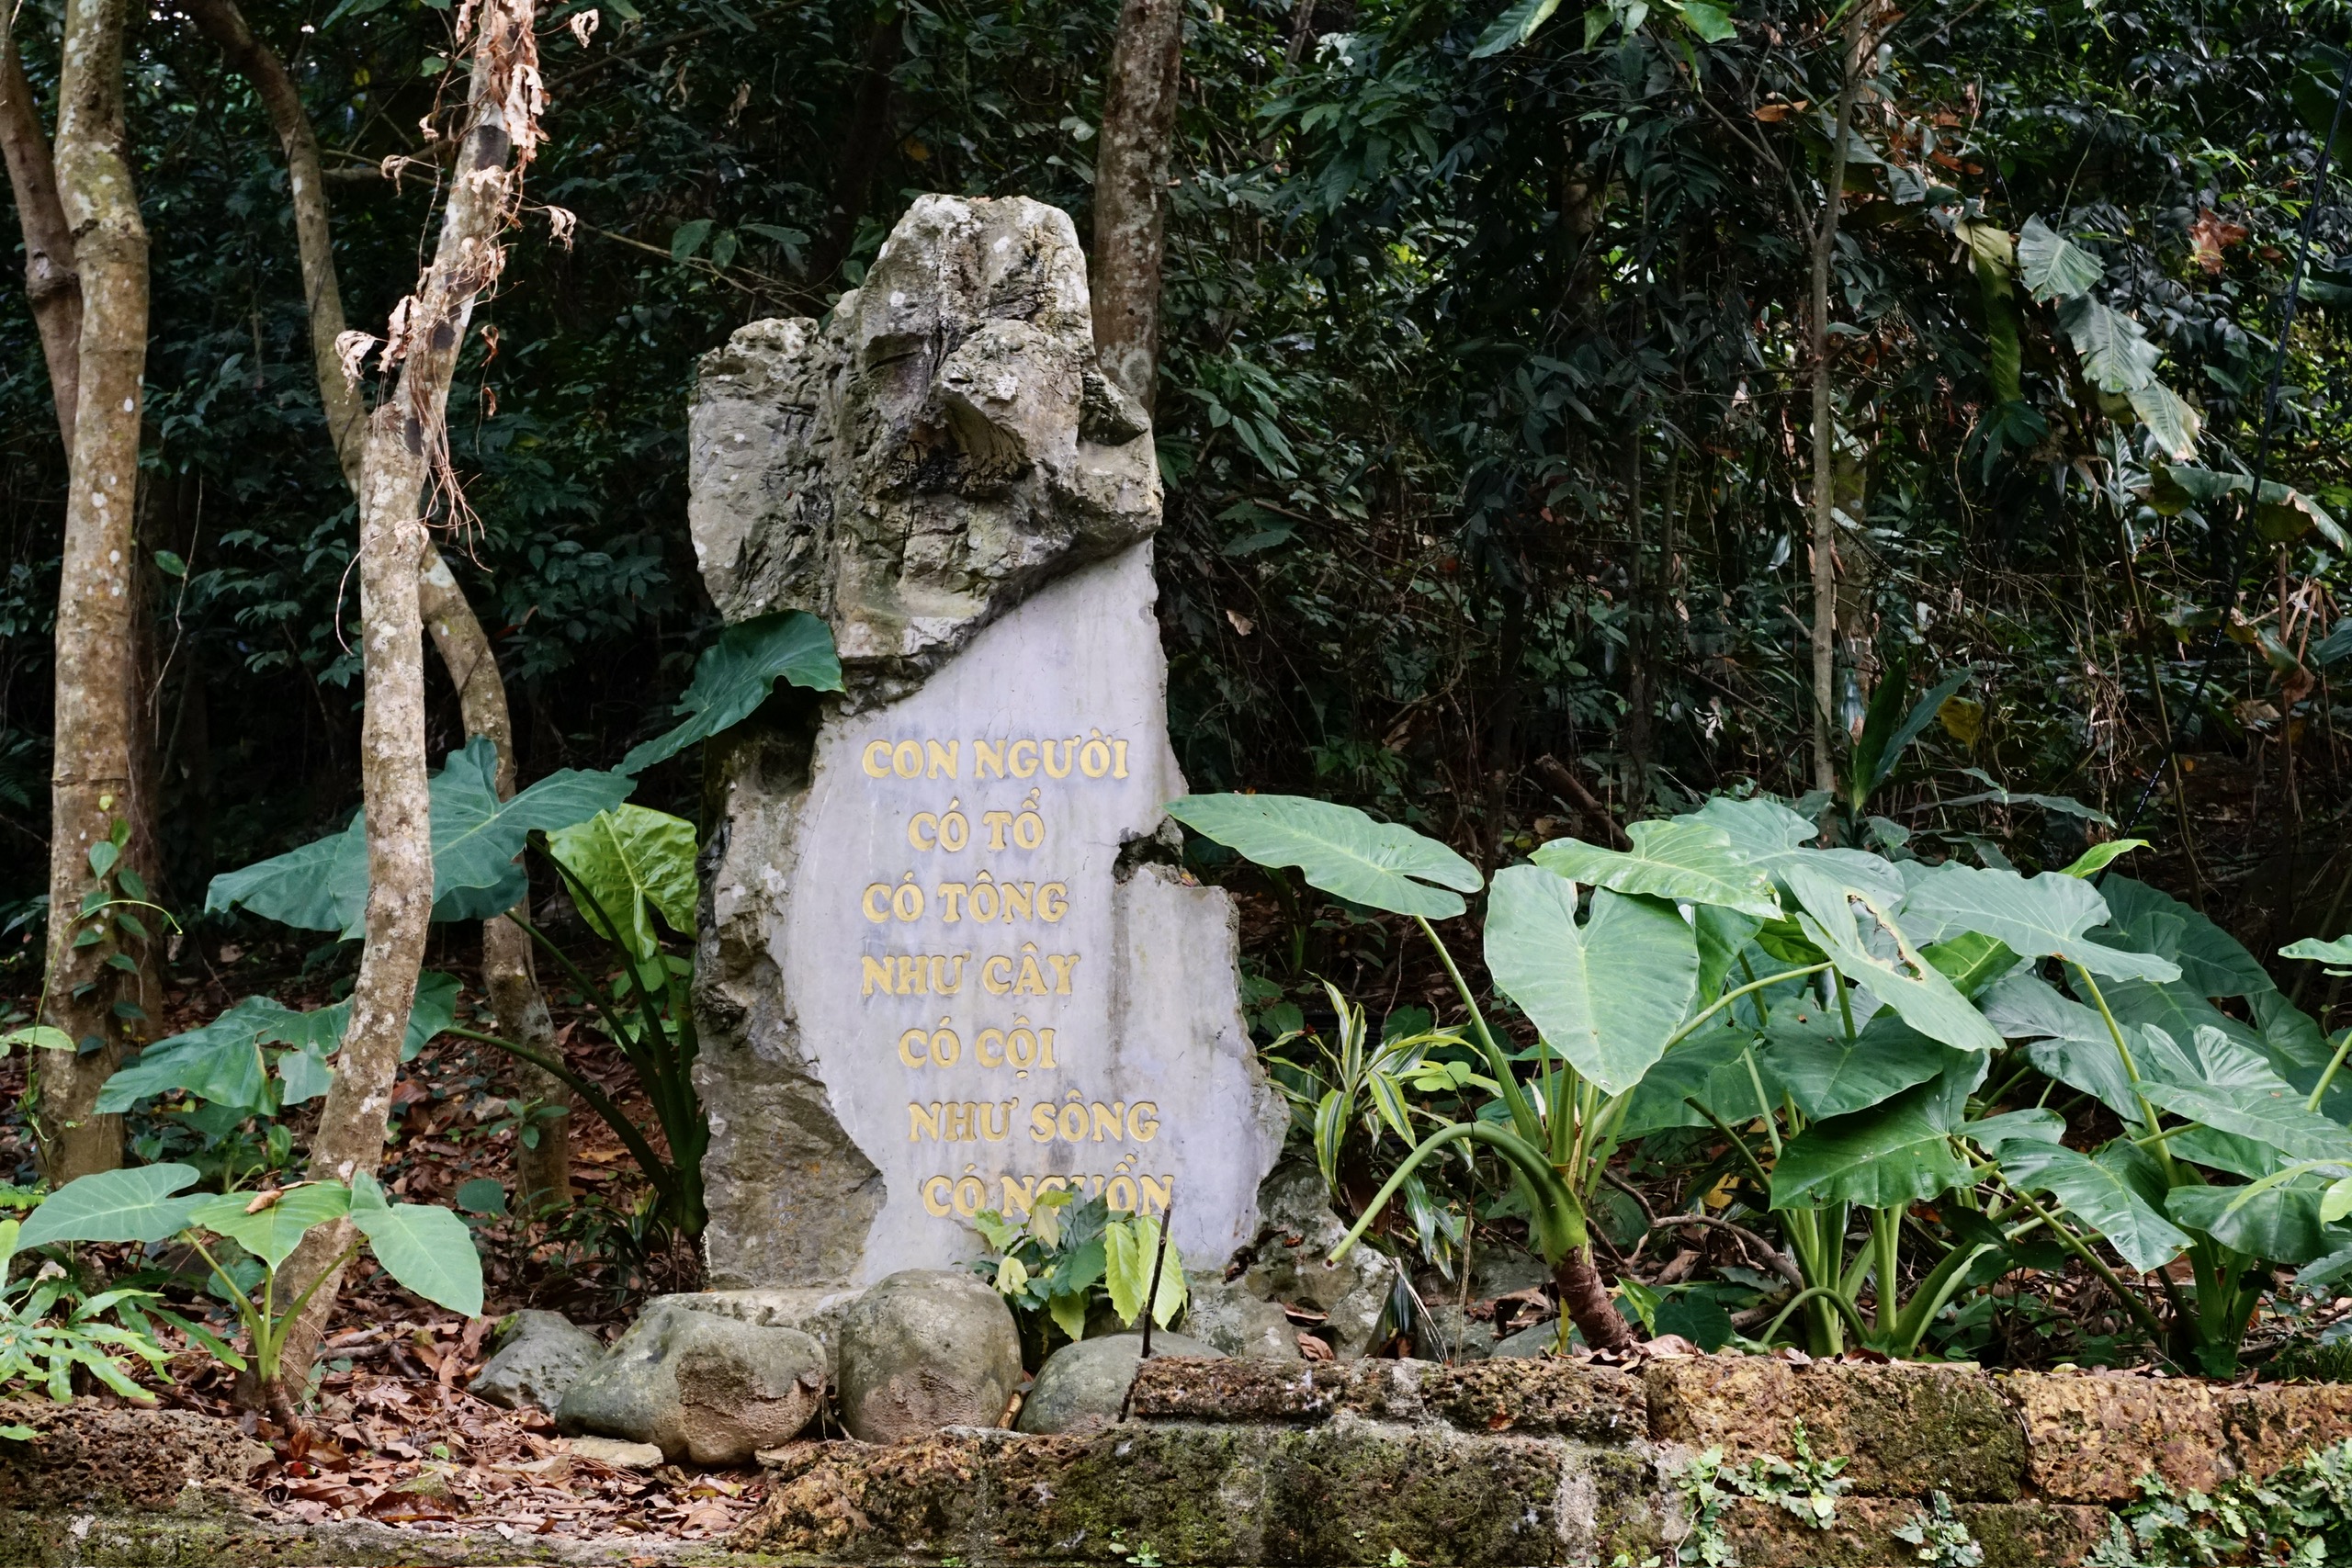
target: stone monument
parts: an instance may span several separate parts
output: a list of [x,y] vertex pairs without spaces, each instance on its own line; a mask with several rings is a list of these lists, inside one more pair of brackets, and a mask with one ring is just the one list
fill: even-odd
[[701,1091],[709,1113],[707,1269],[718,1286],[864,1286],[900,1269],[951,1265],[984,1251],[969,1216],[987,1208],[1018,1219],[1041,1192],[1069,1188],[1119,1210],[1164,1214],[1189,1265],[1215,1265],[1256,1233],[1256,1190],[1279,1151],[1286,1112],[1257,1065],[1238,1008],[1236,922],[1228,898],[1178,870],[1162,806],[1185,789],[1168,739],[1150,539],[1160,520],[1159,485],[1148,419],[1095,366],[1084,261],[1067,215],[1038,202],[921,197],[830,321],[755,321],[705,360],[691,419],[691,531],[707,589],[729,621],[797,608],[829,621],[842,660],[846,693],[820,702],[786,693],[743,729],[718,770],[697,980]]

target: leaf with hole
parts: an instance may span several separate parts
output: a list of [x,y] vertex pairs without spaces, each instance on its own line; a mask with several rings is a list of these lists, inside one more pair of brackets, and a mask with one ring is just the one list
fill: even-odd
[[1724,908],[1762,919],[1776,919],[1781,912],[1769,876],[1732,845],[1728,833],[1697,819],[1636,821],[1625,829],[1632,847],[1622,852],[1567,839],[1554,840],[1537,850],[1532,858],[1538,865],[1572,882],[1618,892]]

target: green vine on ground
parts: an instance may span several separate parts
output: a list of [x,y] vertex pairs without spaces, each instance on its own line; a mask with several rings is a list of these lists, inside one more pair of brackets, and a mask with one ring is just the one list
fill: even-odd
[[2264,1480],[2235,1479],[2209,1493],[2177,1490],[2151,1472],[2140,1481],[2141,1500],[2110,1517],[2109,1538],[2085,1560],[2086,1568],[2181,1568],[2261,1563],[2309,1568],[2352,1562],[2352,1438],[2309,1452]]
[[1916,1513],[1912,1520],[1892,1531],[1896,1538],[1915,1547],[1914,1559],[1933,1568],[1980,1568],[1985,1560],[1983,1548],[1973,1540],[1964,1523],[1959,1519],[1948,1495],[1939,1489],[1930,1494],[1930,1508]]

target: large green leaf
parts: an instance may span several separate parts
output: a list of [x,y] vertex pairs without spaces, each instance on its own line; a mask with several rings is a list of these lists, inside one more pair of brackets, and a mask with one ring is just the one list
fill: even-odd
[[2187,461],[2194,457],[2202,420],[2198,410],[2160,381],[2151,380],[2147,385],[2131,389],[2129,394],[2132,406],[2162,451],[2176,461]]
[[[502,803],[495,793],[495,747],[479,735],[450,754],[430,785],[429,806],[435,869],[434,919],[481,920],[514,906],[527,886],[516,859],[531,829],[553,830],[582,821],[623,801],[635,785],[624,773],[566,770],[547,777]],[[345,831],[213,880],[207,897],[208,913],[241,905],[253,913],[300,928],[339,931],[347,940],[363,935],[368,879],[364,818],[356,818]]]
[[760,706],[779,679],[808,690],[838,692],[843,689],[841,667],[829,627],[818,617],[797,610],[761,615],[726,627],[716,643],[698,657],[694,675],[675,711],[689,716],[673,729],[629,750],[618,771],[632,775],[739,723]]
[[1817,1208],[1841,1201],[1885,1208],[1930,1198],[1968,1181],[1968,1166],[1952,1148],[1949,1134],[1938,1125],[1930,1108],[1935,1086],[1922,1085],[1872,1109],[1817,1122],[1786,1145],[1771,1175],[1771,1206],[1776,1209]]
[[587,890],[597,905],[622,926],[618,936],[589,907],[579,908],[583,920],[603,938],[622,942],[640,960],[649,959],[660,949],[655,913],[680,935],[693,936],[698,887],[695,871],[696,834],[692,822],[635,805],[624,805],[549,835],[549,850]]
[[187,1165],[170,1163],[91,1174],[75,1179],[42,1201],[24,1224],[17,1239],[20,1250],[61,1241],[153,1243],[164,1240],[187,1227],[189,1211],[206,1201],[201,1195],[180,1197],[171,1195],[198,1180],[199,1172]]
[[[1781,874],[1805,909],[1798,918],[1800,927],[1844,976],[1922,1033],[1961,1050],[1989,1052],[2001,1048],[2001,1037],[1939,969],[1923,957],[1886,912],[1883,896],[1850,886],[1847,879],[1816,872],[1809,863],[1825,855],[1820,852],[1786,863]],[[1852,906],[1863,907],[1868,931],[1859,928]]]
[[2092,296],[2085,295],[2061,301],[2059,320],[2079,355],[2086,377],[2102,390],[2120,394],[2142,389],[2153,383],[2162,351],[2147,338],[2140,323]]
[[468,1317],[480,1315],[483,1298],[481,1269],[472,1235],[463,1222],[450,1210],[432,1205],[389,1204],[374,1179],[362,1175],[350,1195],[350,1218],[367,1238],[378,1260],[398,1283],[418,1296]]
[[[306,1234],[318,1225],[345,1216],[351,1210],[351,1191],[338,1181],[310,1182],[285,1190],[275,1201],[248,1213],[257,1195],[240,1191],[204,1199],[189,1212],[187,1224],[229,1236],[257,1257],[273,1271],[280,1266]],[[297,1290],[310,1281],[295,1281]]]
[[2275,1263],[2301,1266],[2352,1246],[2352,1227],[2324,1223],[2320,1212],[2325,1183],[2313,1182],[2272,1186],[2250,1196],[2242,1189],[2209,1186],[2180,1186],[2166,1193],[2165,1207],[2172,1219],[2184,1227],[2203,1231],[2237,1251]]
[[1758,919],[1716,905],[1698,905],[1692,910],[1693,933],[1701,961],[1695,998],[1703,1004],[1720,996],[1724,983],[1743,950],[1760,928]]
[[1481,35],[1468,57],[1475,60],[1486,58],[1521,45],[1559,8],[1562,0],[1515,0]]
[[1631,1089],[1664,1052],[1667,1042],[1689,1013],[1695,994],[1700,960],[1692,930],[1669,903],[1599,889],[1592,893],[1589,918],[1582,926],[1577,922],[1577,886],[1563,877],[1535,867],[1513,866],[1498,873],[1489,897],[1484,951],[1494,983],[1526,1012],[1547,1042],[1606,1094]]
[[[1663,1129],[1709,1125],[1707,1119],[1686,1101],[1695,1100],[1728,1122],[1745,1122],[1777,1107],[1781,1089],[1769,1063],[1756,1048],[1754,1033],[1745,1028],[1717,1027],[1702,1031],[1674,1047],[1651,1067],[1629,1101],[1619,1126],[1619,1136],[1629,1139]],[[1754,1077],[1748,1067],[1752,1050],[1756,1057]]]
[[2093,934],[2116,945],[2157,954],[2179,964],[2182,981],[2199,996],[2208,998],[2253,997],[2276,988],[2265,969],[2251,953],[2213,921],[2188,906],[2133,878],[2111,872],[2101,879],[2098,889],[2109,910],[2109,924]]
[[2189,1245],[2190,1238],[2168,1220],[2137,1179],[2134,1157],[2141,1152],[2120,1140],[2093,1158],[2054,1144],[2029,1137],[2002,1140],[1994,1151],[2005,1179],[2022,1190],[2049,1192],[2075,1218],[2099,1232],[2135,1271],[2147,1272],[2163,1267]]
[[1167,815],[1262,865],[1298,867],[1308,884],[1351,902],[1399,914],[1447,919],[1464,913],[1463,893],[1476,891],[1483,884],[1477,870],[1448,847],[1401,826],[1377,822],[1355,808],[1304,797],[1271,795],[1192,795],[1169,804]]
[[587,820],[619,805],[634,790],[635,781],[624,773],[566,770],[551,774],[501,802],[495,792],[496,752],[485,737],[474,737],[461,753],[454,753],[434,783],[431,806],[435,869],[435,919],[442,920],[487,919],[514,907],[527,888],[524,872],[517,860],[532,830],[553,832]]
[[1969,930],[1995,938],[2023,957],[2058,956],[2104,976],[2164,982],[2179,978],[2178,966],[2157,956],[2111,948],[2090,939],[2086,932],[2109,920],[2109,910],[2098,891],[2084,880],[2054,872],[2028,879],[2010,870],[1969,867],[1949,861],[1911,886],[1903,908],[1905,918],[1926,920],[1945,934]]
[[356,815],[345,829],[285,853],[215,877],[208,888],[205,913],[223,912],[241,906],[254,914],[300,929],[353,932],[362,926],[368,882],[364,821]]
[[1723,829],[1692,819],[1636,821],[1626,829],[1632,849],[1621,852],[1562,838],[1539,848],[1532,857],[1537,864],[1576,883],[1619,892],[1725,908],[1766,920],[1781,914],[1770,875],[1751,863]]
[[1949,1049],[1909,1028],[1898,1016],[1883,1013],[1848,1040],[1835,1008],[1784,1006],[1776,1010],[1767,1032],[1766,1056],[1790,1097],[1806,1116],[1820,1119],[1864,1110],[1940,1074],[1948,1065]]
[[266,1043],[281,1042],[300,1014],[267,997],[247,997],[202,1026],[144,1046],[137,1062],[114,1072],[101,1088],[96,1109],[104,1115],[127,1111],[139,1098],[185,1091],[213,1102],[254,1111],[267,1107]]
[[[2194,1066],[2145,1051],[2139,1092],[2154,1106],[2185,1119],[2273,1147],[2296,1160],[2340,1160],[2352,1171],[2352,1130],[2304,1108],[2304,1096],[2270,1070],[2267,1064],[2231,1043],[2216,1032],[2207,1031]],[[2211,1065],[2218,1059],[2235,1062],[2243,1055],[2242,1070],[2215,1072]]]
[[2097,257],[2083,247],[2052,231],[2038,215],[2027,218],[2018,240],[2016,251],[2018,271],[2034,299],[2041,303],[2081,296],[2103,278],[2104,267]]
[[[401,1061],[412,1061],[431,1039],[454,1024],[460,987],[456,976],[428,969],[420,975],[402,1042]],[[317,1057],[322,1066],[332,1060],[348,1026],[352,1002],[348,998],[331,1006],[291,1016],[285,1032],[276,1037]]]

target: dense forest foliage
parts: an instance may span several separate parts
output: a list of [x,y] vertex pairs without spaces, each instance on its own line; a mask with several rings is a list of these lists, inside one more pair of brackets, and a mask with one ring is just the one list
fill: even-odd
[[[1188,17],[1159,424],[1170,516],[1159,556],[1177,736],[1195,786],[1286,787],[1376,805],[1497,863],[1576,814],[1535,760],[1555,757],[1624,815],[1744,780],[1793,795],[1808,787],[1808,403],[1802,321],[1838,39],[1810,6],[1599,7],[1480,56],[1493,17],[1452,5],[1299,3],[1194,6]],[[2142,814],[2178,884],[2299,934],[2338,903],[2331,820],[2342,769],[2323,645],[2334,617],[2330,542],[2168,490],[2146,428],[2068,337],[2060,306],[1981,265],[1973,237],[2039,221],[2097,258],[2098,299],[2140,324],[2213,470],[2251,468],[2296,229],[2317,204],[2312,258],[2279,389],[2270,472],[2326,510],[2346,501],[2336,256],[2352,222],[2312,181],[2340,6],[2046,6],[1994,3],[1921,9],[1894,24],[1858,114],[1834,275],[1840,526],[1838,727],[1854,728],[1877,681],[1968,675],[1922,756],[1872,809],[1908,829],[1991,835],[2027,863],[2071,857],[2084,817],[1943,798],[2038,792],[2128,818],[2171,739],[2187,755]],[[527,228],[458,378],[450,423],[477,524],[450,544],[514,686],[523,775],[611,758],[659,724],[708,622],[683,533],[683,421],[697,357],[748,319],[824,311],[913,192],[1028,193],[1085,217],[1110,5],[680,4],[609,10],[584,48],[550,11],[543,61],[550,104],[533,197],[579,215],[568,244]],[[130,137],[155,254],[142,500],[151,726],[174,891],[335,824],[353,803],[357,703],[349,511],[311,384],[285,172],[263,110],[215,47],[166,8],[136,19]],[[321,130],[351,318],[380,321],[413,265],[435,183],[429,164],[383,177],[384,159],[417,155],[450,38],[447,6],[255,6],[253,25],[288,58]],[[28,317],[0,312],[6,466],[0,773],[11,916],[37,893],[62,457]],[[18,31],[37,85],[54,72],[55,17],[29,6]],[[692,754],[662,781],[670,804],[693,801]],[[460,738],[443,683],[435,751]]]

